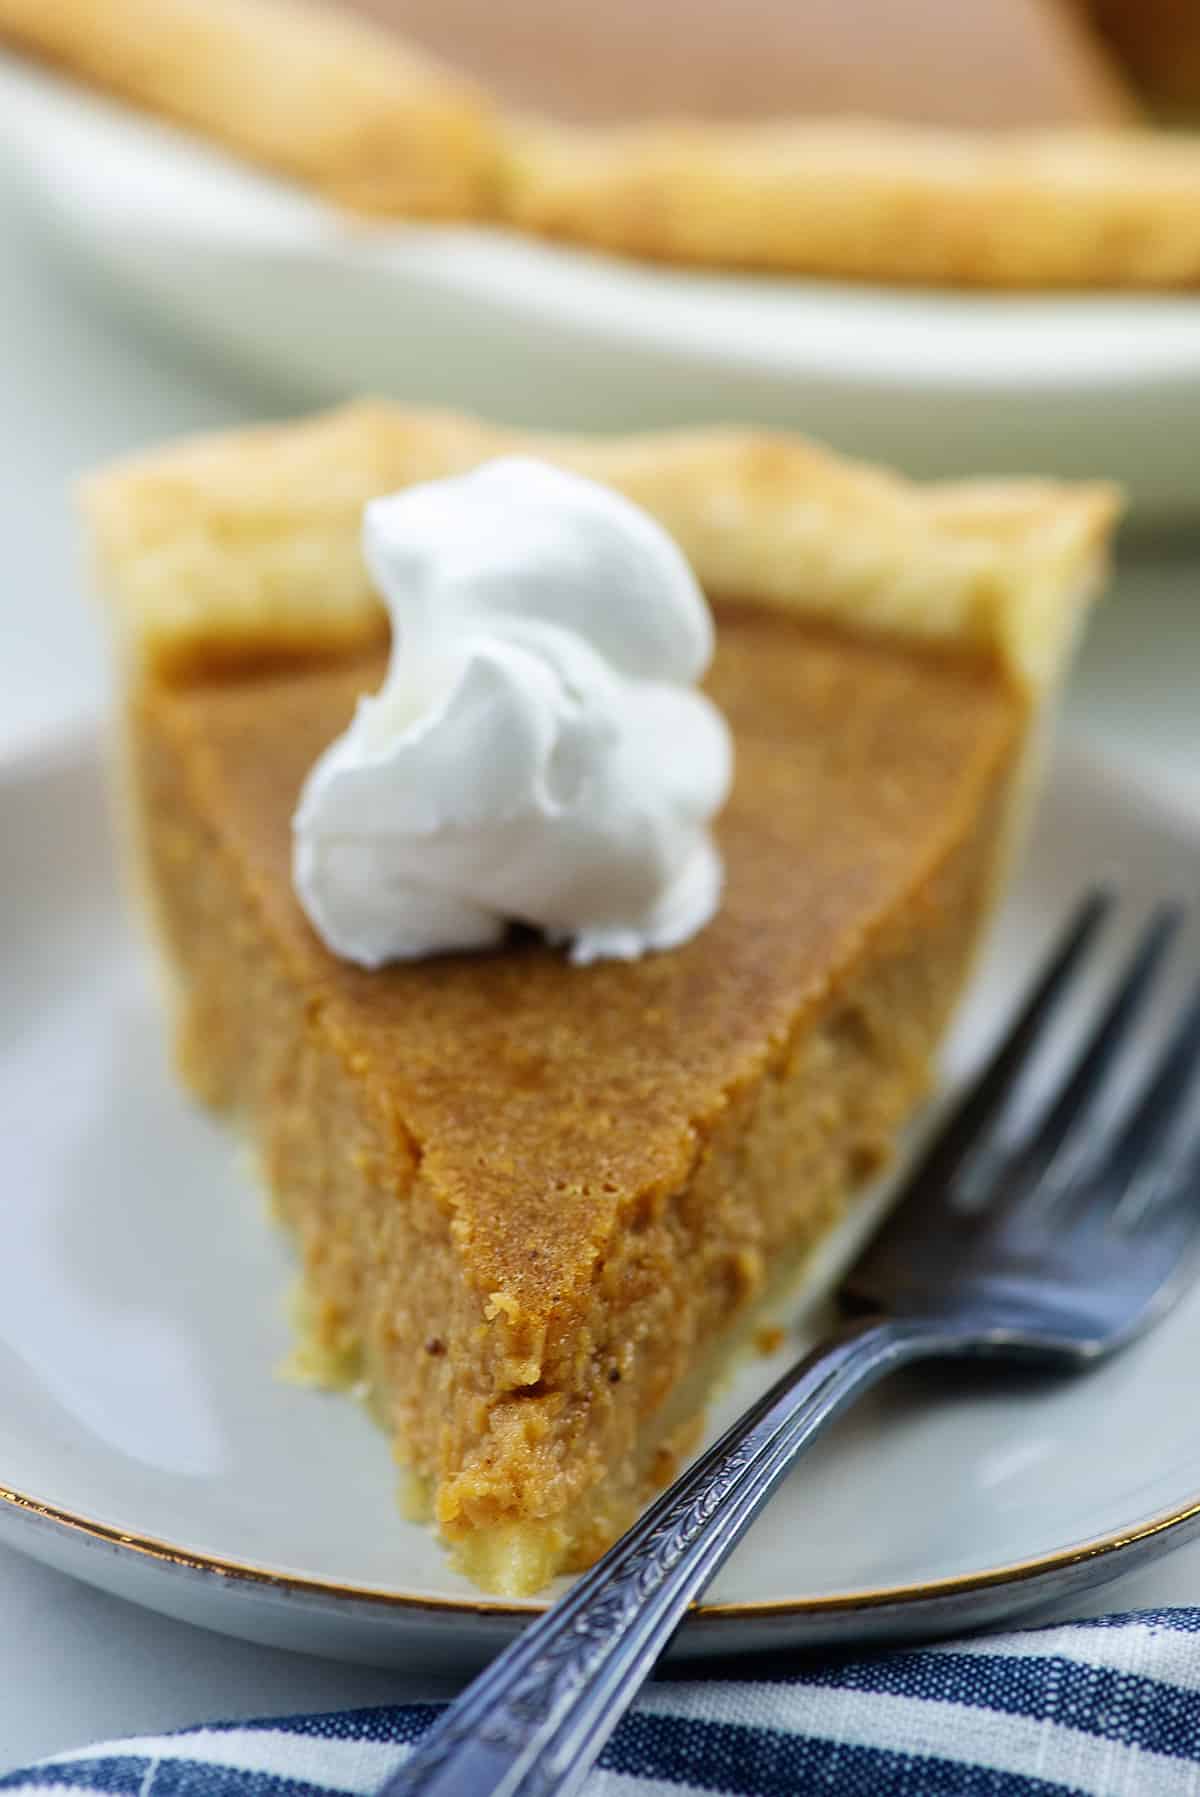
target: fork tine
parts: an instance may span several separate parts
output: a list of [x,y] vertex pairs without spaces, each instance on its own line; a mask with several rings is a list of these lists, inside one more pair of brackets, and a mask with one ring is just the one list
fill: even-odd
[[1089,890],[1070,918],[1019,1014],[935,1147],[932,1160],[953,1179],[952,1198],[957,1208],[968,1209],[985,1200],[993,1182],[999,1135],[1003,1135],[1004,1114],[1037,1044],[1059,1008],[1096,935],[1113,910],[1117,898],[1111,889],[1100,887]]
[[1105,1008],[1076,1054],[1072,1069],[1044,1117],[1038,1123],[1027,1151],[1030,1162],[1038,1169],[1037,1188],[1057,1183],[1065,1165],[1074,1164],[1076,1147],[1084,1140],[1088,1119],[1117,1058],[1125,1046],[1137,1014],[1149,996],[1159,968],[1184,915],[1183,906],[1163,903],[1156,908],[1133,950]]
[[1164,1153],[1173,1161],[1170,1151],[1178,1125],[1186,1119],[1188,1101],[1200,1070],[1200,984],[1198,980],[1152,1072],[1148,1076],[1115,1143],[1111,1158],[1112,1173],[1121,1191],[1129,1185],[1140,1167],[1145,1167]]
[[1142,1265],[1149,1265],[1154,1258],[1166,1271],[1182,1263],[1189,1250],[1200,1246],[1200,1130],[1184,1131],[1184,1139],[1172,1141],[1150,1162],[1130,1165],[1123,1187],[1117,1186],[1104,1208],[1109,1229],[1123,1236],[1141,1235],[1134,1253]]

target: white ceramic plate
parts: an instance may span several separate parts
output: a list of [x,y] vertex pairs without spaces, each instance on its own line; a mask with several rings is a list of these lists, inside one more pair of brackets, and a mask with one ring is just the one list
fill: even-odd
[[729,419],[803,428],[839,446],[922,475],[1029,471],[1119,478],[1145,518],[1200,511],[1200,297],[996,296],[892,290],[800,280],[711,275],[656,269],[478,228],[369,228],[192,140],[10,58],[0,57],[0,150],[54,239],[148,320],[180,332],[307,402],[372,389],[414,402],[457,405],[528,425],[602,429]]
[[[252,1639],[372,1661],[477,1657],[511,1631],[530,1607],[489,1602],[450,1572],[429,1533],[399,1518],[387,1443],[353,1402],[281,1383],[273,1374],[288,1345],[284,1302],[290,1259],[223,1131],[186,1103],[166,1073],[161,1019],[143,955],[126,927],[115,882],[96,741],[88,736],[56,753],[0,765],[0,1161],[5,1199],[0,1275],[0,1537],[82,1577],[169,1613]],[[1200,1417],[1195,1402],[1200,1290],[1156,1334],[1104,1369],[1076,1382],[952,1378],[893,1383],[866,1400],[802,1463],[678,1638],[683,1653],[901,1636],[978,1626],[1112,1576],[1200,1527]],[[1058,752],[1023,881],[1009,903],[947,1059],[951,1088],[977,1059],[1080,885],[1103,868],[1124,867],[1138,893],[1196,884],[1200,824],[1078,749]],[[782,1355],[747,1367],[711,1420],[715,1429],[776,1374]],[[820,1325],[810,1301],[798,1335]]]

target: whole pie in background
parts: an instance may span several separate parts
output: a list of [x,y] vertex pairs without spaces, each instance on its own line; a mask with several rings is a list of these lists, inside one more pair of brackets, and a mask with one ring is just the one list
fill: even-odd
[[[86,514],[127,681],[126,780],[136,868],[171,978],[178,1069],[191,1091],[239,1121],[302,1255],[308,1364],[328,1380],[363,1380],[421,1507],[480,1586],[520,1594],[596,1557],[694,1444],[709,1393],[768,1301],[797,1276],[893,1145],[929,1085],[935,1051],[1006,870],[1016,807],[1030,796],[1037,734],[1103,570],[1116,501],[1109,488],[1024,481],[915,486],[791,438],[718,431],[600,440],[522,437],[468,419],[362,404],[308,422],[188,442],[100,472],[86,486]],[[527,932],[492,950],[367,969],[336,958],[312,930],[292,888],[291,819],[305,774],[383,675],[386,623],[359,553],[362,507],[375,496],[468,469],[515,449],[610,485],[644,508],[681,546],[715,610],[717,648],[708,685],[736,739],[736,786],[717,827],[728,883],[717,917],[681,948],[584,968]]]
[[0,41],[204,135],[368,217],[483,221],[657,262],[892,282],[1004,288],[1190,288],[1200,283],[1200,137],[1155,125],[1156,110],[1178,121],[1200,105],[1200,32],[1190,0],[970,0],[867,0],[850,7],[833,0],[636,0],[595,8],[524,0],[497,7],[478,0],[57,0],[0,0]]

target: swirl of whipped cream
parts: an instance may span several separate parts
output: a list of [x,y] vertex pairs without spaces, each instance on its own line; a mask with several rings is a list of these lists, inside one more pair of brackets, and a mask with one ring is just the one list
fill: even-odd
[[732,750],[728,727],[713,703],[693,688],[712,658],[713,626],[706,602],[680,550],[660,526],[631,502],[598,484],[530,459],[514,457],[374,501],[366,508],[362,540],[367,567],[392,617],[392,656],[379,694],[361,700],[351,726],[320,758],[308,776],[294,820],[294,882],[309,919],[334,953],[365,966],[495,944],[513,920],[537,927],[582,963],[676,946],[703,928],[719,907],[723,869],[708,826],[730,789]]

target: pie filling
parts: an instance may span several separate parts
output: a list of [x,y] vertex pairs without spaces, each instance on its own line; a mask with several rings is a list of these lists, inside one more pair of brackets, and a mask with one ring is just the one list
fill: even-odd
[[959,124],[976,129],[1062,122],[1126,123],[1137,115],[1120,70],[1075,8],[1050,0],[975,0],[967,9],[951,0],[859,0],[849,9],[837,0],[656,0],[585,8],[564,6],[557,0],[510,0],[502,9],[472,0],[342,0],[348,9],[384,24],[478,80],[507,103],[554,117],[602,122],[652,118],[772,118],[837,113]]
[[720,914],[698,937],[673,952],[579,969],[525,931],[498,950],[365,971],[332,957],[309,928],[292,890],[290,819],[304,774],[384,671],[380,654],[173,685],[147,677],[131,704],[131,764],[147,883],[177,992],[178,1063],[192,1090],[244,1123],[277,1206],[299,1243],[313,1356],[329,1370],[360,1368],[402,1463],[465,1571],[484,1587],[520,1595],[596,1557],[693,1444],[705,1399],[766,1290],[805,1260],[888,1149],[921,1093],[993,887],[1028,705],[993,661],[855,634],[754,606],[717,603],[717,656],[708,684],[737,738],[737,785],[718,830],[729,881]]

